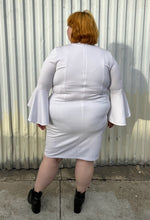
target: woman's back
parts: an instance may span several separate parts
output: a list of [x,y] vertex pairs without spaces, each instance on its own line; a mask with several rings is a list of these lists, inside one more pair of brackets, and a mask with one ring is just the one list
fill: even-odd
[[56,48],[53,56],[56,61],[56,71],[53,80],[53,88],[54,96],[61,99],[61,101],[86,100],[91,100],[100,98],[103,96],[108,94],[107,88],[109,87],[110,81],[109,70],[109,66],[110,53],[106,51],[95,46],[88,45],[88,44],[75,43],[58,48]]
[[[53,82],[53,92],[50,98],[50,106],[51,128],[58,129],[60,133],[75,134],[79,134],[83,133],[87,135],[96,132],[100,132],[101,128],[103,130],[105,125],[107,124],[107,114],[109,110],[110,106],[108,91],[108,87],[110,83],[109,70],[105,63],[105,56],[108,52],[97,47],[85,44],[73,44],[58,48],[53,51],[53,61],[56,65],[56,71],[54,75]],[[52,56],[48,61],[52,60]]]

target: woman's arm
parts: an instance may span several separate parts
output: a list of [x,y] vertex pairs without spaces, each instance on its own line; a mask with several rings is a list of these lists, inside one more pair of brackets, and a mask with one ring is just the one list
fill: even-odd
[[127,102],[126,96],[123,90],[123,86],[120,72],[119,67],[116,61],[112,56],[110,53],[110,79],[111,81],[109,89],[110,93],[110,103],[111,105],[110,110],[108,116],[108,120],[109,122],[108,127],[112,127],[111,123],[112,124],[113,124],[121,126],[125,126],[126,124],[126,118],[129,117],[130,117],[130,110],[128,104],[128,100]]
[[43,64],[41,69],[40,74],[38,81],[37,86],[34,91],[28,103],[28,106],[31,108],[28,120],[32,122],[37,124],[42,130],[46,128],[44,127],[49,124],[49,101],[48,103],[49,92],[53,85],[53,79],[56,69],[57,60],[56,57],[56,49],[54,49],[46,59]]

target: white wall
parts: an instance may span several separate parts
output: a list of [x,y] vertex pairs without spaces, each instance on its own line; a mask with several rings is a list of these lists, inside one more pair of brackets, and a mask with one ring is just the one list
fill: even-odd
[[[42,0],[0,0],[0,168],[37,168],[42,158],[45,140],[45,132],[41,131],[34,125],[27,122],[28,113],[27,102],[36,85],[42,63],[45,58],[54,47],[63,45],[68,43],[66,34],[67,26],[66,22],[69,15],[74,11],[89,9],[93,13],[100,31],[100,36],[98,45],[103,48],[110,50],[117,60],[120,66],[125,91],[127,95],[132,114],[126,127],[118,127],[106,130],[99,160],[94,165],[129,164],[150,164],[150,75],[149,71],[150,55],[150,0]],[[61,166],[74,166],[76,160],[64,160]]]

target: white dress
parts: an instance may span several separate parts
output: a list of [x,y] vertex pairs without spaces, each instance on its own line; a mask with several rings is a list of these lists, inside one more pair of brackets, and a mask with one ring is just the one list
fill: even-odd
[[[68,158],[81,159],[89,161],[94,161],[98,159],[100,151],[102,138],[108,120],[114,124],[122,126],[126,125],[126,118],[130,116],[130,112],[127,100],[122,88],[122,83],[118,66],[115,60],[109,52],[96,46],[78,43],[74,43],[61,47],[55,48],[46,59],[43,64],[37,86],[34,91],[29,101],[28,106],[31,108],[28,120],[32,122],[47,126],[45,153],[46,157],[59,158]],[[50,88],[52,91],[49,97]]]

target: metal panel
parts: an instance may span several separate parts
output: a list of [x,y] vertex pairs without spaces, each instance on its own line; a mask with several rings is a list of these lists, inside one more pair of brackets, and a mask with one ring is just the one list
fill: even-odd
[[[132,114],[126,127],[116,127],[111,129],[107,129],[104,136],[99,160],[95,161],[95,165],[128,164],[150,164],[150,150],[149,146],[150,134],[150,77],[149,68],[150,58],[149,54],[150,48],[150,0],[49,0],[0,0],[0,102],[0,169],[5,168],[9,169],[14,168],[37,168],[42,158],[45,142],[45,133],[32,124],[27,122],[28,113],[27,102],[36,85],[42,63],[45,58],[54,47],[64,45],[69,43],[66,33],[67,27],[66,21],[69,15],[73,12],[86,9],[91,10],[96,20],[100,33],[98,45],[103,48],[110,50],[117,60],[121,70],[125,91],[127,95]],[[60,165],[70,167],[75,165],[75,160],[64,160]]]

